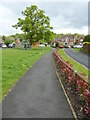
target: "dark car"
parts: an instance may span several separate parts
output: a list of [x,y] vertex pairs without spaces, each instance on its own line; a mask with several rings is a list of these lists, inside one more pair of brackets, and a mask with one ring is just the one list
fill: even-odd
[[65,48],[70,48],[70,47],[66,42],[65,44]]

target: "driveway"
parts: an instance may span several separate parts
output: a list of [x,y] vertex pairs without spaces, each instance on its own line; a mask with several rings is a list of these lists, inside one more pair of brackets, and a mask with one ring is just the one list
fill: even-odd
[[52,53],[50,52],[45,55],[38,61],[33,65],[32,69],[29,69],[22,78],[18,81],[13,89],[3,101],[2,106],[2,114],[3,118],[73,118],[73,116],[71,110],[64,94],[61,87],[56,75],[55,72],[52,61]]
[[86,67],[90,69],[90,63],[89,65],[90,57],[90,56],[89,56],[86,54],[82,52],[78,52],[72,48],[67,48],[69,49],[65,49],[65,51],[68,55],[81,64],[82,64]]

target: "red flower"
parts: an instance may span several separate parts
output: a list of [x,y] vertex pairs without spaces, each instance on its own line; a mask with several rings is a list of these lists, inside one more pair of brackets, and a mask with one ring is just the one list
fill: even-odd
[[86,110],[86,114],[90,114],[90,107],[86,107],[86,108],[85,112]]

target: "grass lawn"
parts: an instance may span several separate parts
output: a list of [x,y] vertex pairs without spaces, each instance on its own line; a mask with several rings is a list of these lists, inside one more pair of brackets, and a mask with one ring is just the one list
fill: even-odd
[[80,52],[82,49],[83,48],[72,48],[78,52]]
[[6,96],[4,95],[7,94],[10,88],[12,88],[16,82],[28,69],[31,66],[40,58],[42,57],[40,56],[44,56],[43,55],[51,50],[51,48],[45,47],[44,52],[43,54],[43,48],[39,47],[40,48],[34,48],[30,50],[26,50],[14,49],[10,48],[12,49],[3,49],[2,52],[2,97]]
[[78,72],[78,73],[82,73],[86,75],[88,78],[88,70],[80,64],[72,59],[72,58],[69,57],[65,54],[64,49],[61,49],[57,52],[60,54],[64,61],[68,61],[72,64],[73,64],[74,71],[75,70],[79,71]]

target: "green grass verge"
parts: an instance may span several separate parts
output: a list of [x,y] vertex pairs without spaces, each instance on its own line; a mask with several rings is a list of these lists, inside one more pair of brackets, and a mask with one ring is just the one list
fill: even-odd
[[43,53],[43,48],[41,47],[37,48],[34,48],[30,50],[13,49],[12,48],[10,49],[6,49],[2,50],[2,97],[6,96],[4,95],[8,93],[9,89],[11,89],[13,87],[17,80],[19,80],[19,79],[30,67],[31,66],[40,58],[42,57],[40,56],[44,56],[43,55],[51,50],[51,48],[45,47],[44,51]]
[[73,66],[74,70],[77,70],[78,73],[81,73],[86,74],[84,75],[88,77],[88,70],[80,64],[72,59],[72,58],[69,57],[65,54],[64,49],[60,49],[58,52],[63,59],[65,61],[69,61]]
[[75,48],[73,49],[79,52],[81,51],[81,48]]

